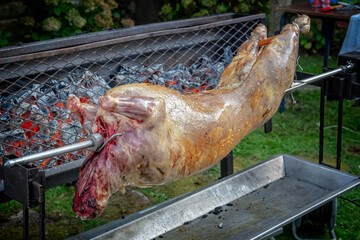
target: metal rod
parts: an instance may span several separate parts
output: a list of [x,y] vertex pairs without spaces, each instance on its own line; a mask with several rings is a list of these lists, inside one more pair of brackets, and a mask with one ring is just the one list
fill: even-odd
[[323,164],[323,155],[324,137],[324,123],[325,105],[325,92],[327,81],[322,81],[321,86],[320,106],[320,117],[319,136],[319,164]]
[[339,66],[339,67],[335,69],[318,75],[304,79],[295,83],[289,88],[284,91],[284,93],[288,93],[298,88],[306,85],[323,79],[337,74],[345,71],[354,67],[355,65],[352,63],[348,63],[347,65],[343,66]]
[[45,215],[46,217],[45,208],[45,174],[43,171],[40,177],[41,186],[39,194],[40,194],[39,199],[39,239],[41,240],[45,240]]
[[96,143],[91,139],[81,142],[77,143],[68,145],[66,146],[53,149],[40,153],[34,154],[11,160],[9,160],[3,164],[6,167],[11,167],[15,165],[16,164],[24,164],[35,161],[44,159],[55,156],[61,155],[70,152],[84,149],[86,148],[95,146]]
[[343,118],[342,120],[343,110],[343,101],[344,83],[344,79],[340,79],[339,94],[338,116],[338,120],[337,139],[337,158],[336,167],[339,171],[340,170],[341,164],[341,151],[342,133],[342,124]]
[[23,240],[25,240],[29,239],[29,209],[24,203],[23,205]]

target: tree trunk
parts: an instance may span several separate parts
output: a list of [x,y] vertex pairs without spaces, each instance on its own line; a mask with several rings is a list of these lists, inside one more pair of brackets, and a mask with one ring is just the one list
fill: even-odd
[[136,25],[157,22],[159,21],[159,16],[158,16],[161,6],[161,1],[159,0],[136,0],[136,17],[135,19]]
[[273,35],[280,30],[280,20],[283,13],[283,12],[276,11],[276,8],[282,6],[287,6],[291,5],[292,1],[293,0],[270,0],[270,10],[269,23],[268,36],[273,36]]

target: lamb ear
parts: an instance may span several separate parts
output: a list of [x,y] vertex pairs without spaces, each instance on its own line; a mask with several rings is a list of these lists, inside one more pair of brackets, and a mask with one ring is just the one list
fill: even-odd
[[127,96],[121,97],[103,96],[99,98],[100,106],[105,110],[111,112],[120,114],[129,118],[134,119],[140,122],[144,122],[156,112],[157,108],[159,108],[160,102],[155,99],[155,98],[139,96]]

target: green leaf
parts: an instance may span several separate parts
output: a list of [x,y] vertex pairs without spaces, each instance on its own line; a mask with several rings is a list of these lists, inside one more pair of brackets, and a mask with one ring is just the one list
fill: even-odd
[[120,28],[121,26],[118,22],[114,22],[113,25],[114,28]]
[[304,45],[304,48],[308,50],[311,49],[312,45],[311,41],[310,43],[309,41],[308,43]]
[[317,41],[321,41],[322,37],[323,38],[321,34],[320,33],[316,34],[316,37],[315,37]]
[[216,13],[220,14],[223,13],[227,12],[228,8],[229,7],[222,3],[217,6]]
[[318,50],[322,48],[324,45],[320,42],[316,42],[315,48]]
[[48,40],[52,38],[48,35],[46,33],[44,36],[43,34],[40,38],[41,41]]
[[0,38],[0,47],[3,47],[9,45],[9,43],[7,39],[4,39]]
[[61,12],[66,13],[72,8],[75,8],[71,5],[69,5],[65,3],[63,3],[58,6],[60,7],[58,7]]
[[31,35],[32,39],[36,41],[38,41],[40,38],[38,33],[36,32],[32,32]]
[[61,12],[60,8],[54,8],[53,10],[55,15],[58,16],[62,13]]
[[8,38],[9,37],[13,34],[10,32],[5,32],[4,36]]
[[113,12],[113,16],[117,18],[120,18],[121,17],[119,13],[117,12]]
[[307,39],[303,39],[300,41],[300,45],[303,46],[308,43],[308,40]]

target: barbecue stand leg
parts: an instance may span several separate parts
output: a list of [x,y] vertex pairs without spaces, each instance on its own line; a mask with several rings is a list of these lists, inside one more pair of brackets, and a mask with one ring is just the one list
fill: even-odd
[[337,160],[336,167],[339,171],[340,170],[341,164],[341,149],[342,131],[342,120],[343,108],[343,104],[344,96],[343,98],[344,86],[344,79],[342,78],[339,79],[340,84],[339,89],[339,96],[338,115],[338,120],[337,139]]
[[33,186],[36,200],[39,206],[39,239],[44,240],[45,238],[45,173],[46,172],[43,171],[39,172],[39,178],[40,176],[39,182],[33,182]]
[[29,208],[27,206],[23,205],[23,240],[27,240],[29,237]]
[[264,132],[267,133],[271,132],[272,130],[272,119],[268,120],[264,125]]
[[319,137],[319,164],[323,164],[323,155],[324,137],[324,123],[325,105],[325,96],[326,82],[328,81],[322,80],[321,87],[320,107],[320,121],[319,132],[320,130]]
[[[328,203],[312,212],[315,216],[316,214],[318,216],[313,219],[311,217],[309,218],[315,221],[319,221],[327,225],[329,230],[330,240],[336,240],[337,238],[334,230],[336,223],[337,201],[336,197],[334,200]],[[292,232],[294,239],[299,240],[320,240],[318,239],[313,239],[305,238],[307,239],[300,238],[297,234],[297,229],[301,227],[302,217],[301,217],[292,222]],[[326,215],[326,213],[330,214],[331,215]],[[307,216],[306,214],[305,217]]]
[[221,179],[232,174],[233,174],[234,170],[233,169],[233,151],[232,151],[223,159],[222,159],[220,164],[221,168],[221,175],[220,179]]

